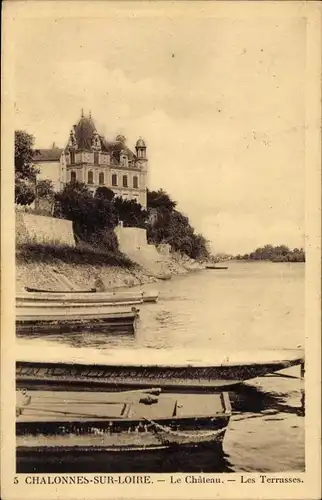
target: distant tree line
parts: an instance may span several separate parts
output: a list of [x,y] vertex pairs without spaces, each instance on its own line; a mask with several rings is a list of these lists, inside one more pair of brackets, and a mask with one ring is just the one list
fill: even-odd
[[275,246],[269,244],[262,247],[258,247],[255,251],[248,254],[247,253],[243,255],[238,254],[236,257],[237,260],[252,260],[256,261],[259,260],[263,261],[282,262],[305,262],[305,252],[303,248],[298,249],[298,248],[291,249],[285,245],[281,245]]

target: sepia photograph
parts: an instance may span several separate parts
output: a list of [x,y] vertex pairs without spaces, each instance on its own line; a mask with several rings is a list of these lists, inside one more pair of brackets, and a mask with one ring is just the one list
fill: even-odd
[[[305,288],[307,245],[306,197],[307,69],[308,28],[306,15],[283,15],[277,3],[268,16],[232,8],[228,17],[212,2],[189,2],[185,14],[176,1],[166,14],[166,2],[93,2],[92,16],[73,8],[78,2],[42,2],[24,2],[35,8],[14,19],[12,35],[12,145],[15,240],[15,360],[15,474],[26,474],[31,485],[38,474],[53,474],[58,486],[63,475],[94,474],[98,484],[114,483],[107,474],[123,474],[124,483],[154,473],[185,475],[184,484],[220,483],[241,473],[241,482],[256,482],[247,476],[260,472],[262,485],[281,473],[281,483],[303,483],[301,474],[307,470],[305,439],[306,409],[306,321]],[[208,4],[208,15],[196,5]]]

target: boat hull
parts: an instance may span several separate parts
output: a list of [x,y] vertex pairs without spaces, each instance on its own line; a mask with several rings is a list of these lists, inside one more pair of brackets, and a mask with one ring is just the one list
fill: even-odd
[[[301,353],[290,355],[284,359],[258,362],[223,362],[218,364],[209,362],[178,364],[154,364],[150,354],[151,364],[125,361],[121,354],[118,363],[117,351],[113,350],[111,356],[115,353],[110,362],[98,363],[70,361],[66,362],[62,361],[50,362],[20,360],[16,362],[16,379],[17,387],[35,388],[51,387],[58,390],[72,387],[76,390],[107,390],[117,391],[123,388],[140,388],[159,387],[167,391],[197,391],[218,390],[235,385],[247,380],[262,376],[303,363],[305,359]],[[133,353],[133,359],[139,354]]]
[[17,471],[41,472],[42,468],[55,467],[65,465],[65,470],[80,463],[95,465],[95,471],[101,465],[106,470],[107,464],[114,469],[137,466],[139,460],[151,467],[151,460],[169,453],[191,452],[202,449],[222,450],[222,444],[231,414],[230,402],[227,394],[199,395],[159,394],[154,405],[147,405],[141,398],[147,394],[137,391],[115,395],[106,393],[56,393],[36,391],[29,396],[26,404],[19,402],[16,425],[16,445]]
[[154,293],[150,293],[144,292],[143,295],[143,302],[146,303],[153,303],[158,301],[158,296],[159,296],[158,292]]
[[147,473],[194,472],[206,471],[215,472],[217,467],[221,467],[225,463],[223,447],[223,440],[191,447],[161,447],[152,449],[146,448],[139,448],[128,451],[121,449],[115,449],[111,452],[106,449],[66,449],[55,448],[49,451],[44,449],[32,450],[21,447],[16,448],[16,472],[33,474],[50,473],[114,473],[136,473],[143,472]]
[[64,312],[51,310],[50,312],[42,311],[32,313],[25,309],[16,316],[16,334],[31,333],[49,332],[57,331],[61,332],[90,331],[102,330],[111,331],[130,331],[134,333],[136,331],[139,314],[138,310],[128,311],[119,311],[111,312],[111,308],[104,312],[91,309],[85,310],[80,308],[77,312],[67,310]]
[[109,300],[114,298],[119,301],[123,299],[127,300],[131,299],[138,300],[142,297],[144,302],[153,302],[157,301],[159,293],[154,291],[150,292],[133,292],[129,291],[105,292],[99,292],[96,288],[80,290],[54,290],[25,287],[25,290],[30,293],[24,294],[22,293],[17,295],[18,301],[29,301],[31,296],[35,300],[43,300],[43,296],[51,300],[55,297],[58,301],[61,297],[68,298],[79,297],[85,300],[88,300],[88,294],[93,294],[92,299],[95,297],[101,297]]
[[29,287],[25,287],[26,292],[43,293],[51,293],[49,294],[56,293],[56,294],[60,293],[67,294],[65,293],[71,294],[78,293],[96,293],[98,289],[94,288],[90,289],[69,290],[57,290],[45,289]]
[[219,270],[227,270],[228,268],[228,266],[206,266],[206,269]]
[[16,306],[21,307],[30,306],[34,305],[36,307],[40,304],[43,308],[46,303],[48,307],[71,306],[82,306],[86,305],[90,306],[107,305],[121,305],[138,304],[143,302],[143,292],[97,292],[93,293],[89,292],[71,292],[33,293],[29,292],[16,295]]

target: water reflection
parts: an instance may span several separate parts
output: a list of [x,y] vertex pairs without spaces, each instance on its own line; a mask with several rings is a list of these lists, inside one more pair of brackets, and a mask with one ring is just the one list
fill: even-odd
[[37,338],[37,340],[43,340],[49,343],[59,344],[71,347],[81,348],[82,347],[88,347],[102,349],[117,347],[121,345],[133,347],[137,344],[135,336],[132,332],[124,331],[121,330],[116,333],[102,328],[94,333],[78,331],[71,331],[67,334],[62,330],[48,331],[45,333],[35,334],[34,332],[17,334],[17,339],[32,339]]

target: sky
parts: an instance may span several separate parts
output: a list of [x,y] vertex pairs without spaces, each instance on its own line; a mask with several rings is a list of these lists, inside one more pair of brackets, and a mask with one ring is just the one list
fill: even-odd
[[189,218],[193,226],[209,240],[215,252],[246,253],[263,244],[286,244],[291,247],[304,246],[305,78],[306,26],[304,17],[278,16],[278,9],[273,16],[208,16],[197,10],[194,16],[179,16],[153,15],[153,5],[146,3],[148,14],[114,15],[107,11],[105,16],[87,18],[64,16],[64,12],[44,18],[17,19],[14,35],[14,94],[15,128],[25,130],[36,137],[36,147],[50,147],[53,142],[62,147],[66,145],[71,127],[80,117],[82,107],[86,115],[90,111],[99,132],[112,140],[121,132],[127,139],[127,145],[133,148],[138,137],[142,136],[146,143],[149,162],[149,189],[165,189]]

